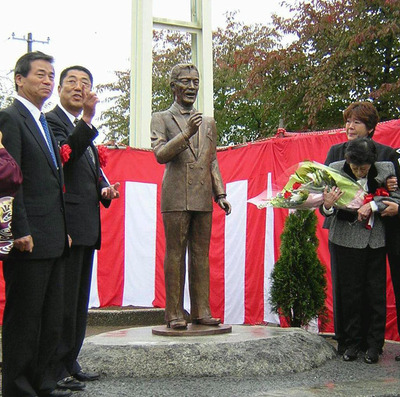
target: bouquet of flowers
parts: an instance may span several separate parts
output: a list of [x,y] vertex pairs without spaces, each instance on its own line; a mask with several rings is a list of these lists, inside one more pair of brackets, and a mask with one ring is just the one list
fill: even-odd
[[336,203],[336,207],[356,210],[364,203],[364,199],[367,193],[359,184],[349,177],[334,169],[319,163],[312,161],[306,161],[299,163],[295,171],[291,176],[281,192],[277,193],[275,197],[267,198],[267,191],[262,192],[261,194],[249,200],[250,203],[254,204],[260,209],[269,206],[280,208],[305,209],[315,209],[323,203],[323,192],[326,187],[331,188],[335,186],[339,187],[344,193]]

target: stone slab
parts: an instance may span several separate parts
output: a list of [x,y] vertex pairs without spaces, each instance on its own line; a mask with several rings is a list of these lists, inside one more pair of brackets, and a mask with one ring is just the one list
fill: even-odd
[[198,325],[189,323],[186,329],[175,329],[169,328],[165,325],[163,326],[154,327],[152,330],[152,334],[161,336],[180,337],[184,337],[188,336],[190,337],[197,336],[201,336],[223,334],[232,332],[232,326],[225,324],[221,324],[217,326],[212,326]]
[[88,318],[87,322],[88,326],[124,326],[128,327],[139,326],[161,325],[165,322],[164,315],[165,310],[158,308],[146,308],[126,307],[122,308],[118,307],[119,308],[112,308],[90,309],[88,312]]
[[108,377],[191,377],[215,376],[219,377],[232,376],[238,377],[261,376],[299,372],[317,367],[336,356],[335,349],[321,336],[296,328],[283,328],[263,326],[241,326],[233,325],[231,333],[207,336],[182,336],[178,338],[154,335],[151,327],[143,327],[120,330],[93,336],[86,339],[80,355],[80,362],[83,367],[98,371]]

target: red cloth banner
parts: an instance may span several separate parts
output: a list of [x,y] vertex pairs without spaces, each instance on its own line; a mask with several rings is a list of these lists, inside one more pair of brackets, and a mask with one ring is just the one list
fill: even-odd
[[[323,163],[330,147],[347,139],[342,130],[307,133],[285,133],[283,137],[276,137],[251,143],[220,149],[218,155],[221,172],[232,207],[232,214],[227,217],[218,206],[214,206],[212,236],[210,251],[210,298],[212,314],[231,324],[256,324],[279,321],[278,317],[270,311],[268,299],[269,274],[279,255],[280,237],[288,211],[284,209],[270,208],[260,210],[246,200],[258,195],[267,188],[274,194],[273,188],[287,171],[295,164],[304,160],[312,160]],[[164,307],[165,299],[163,264],[165,249],[164,234],[160,209],[160,193],[164,166],[157,163],[152,151],[126,148],[122,149],[108,149],[108,161],[104,171],[111,183],[121,182],[121,199],[114,200],[109,209],[102,209],[102,247],[95,260],[90,303],[90,307],[123,306],[130,305]],[[332,321],[332,300],[329,256],[326,230],[322,229],[323,220],[317,210],[319,219],[317,230],[319,241],[318,255],[326,270],[328,284],[326,304]],[[376,141],[396,148],[400,147],[400,121],[395,120],[378,124],[374,137]],[[394,297],[388,270],[387,293],[387,339],[400,340],[397,330]],[[4,306],[4,281],[0,279],[0,316]],[[333,332],[333,320],[324,331]],[[185,306],[189,307],[188,293],[185,293]]]

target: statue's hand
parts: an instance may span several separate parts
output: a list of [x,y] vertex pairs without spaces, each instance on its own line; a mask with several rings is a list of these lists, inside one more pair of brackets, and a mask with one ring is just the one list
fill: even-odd
[[220,207],[221,208],[225,211],[226,215],[229,215],[231,212],[231,204],[225,199],[227,198],[222,198],[218,199],[218,202],[217,202]]
[[187,139],[188,139],[197,133],[200,125],[201,125],[202,121],[202,113],[198,112],[197,112],[193,114],[192,114],[188,120],[187,124],[187,128],[185,132],[185,135]]

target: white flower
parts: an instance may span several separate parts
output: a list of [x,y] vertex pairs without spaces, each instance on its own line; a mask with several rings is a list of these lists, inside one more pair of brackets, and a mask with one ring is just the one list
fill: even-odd
[[293,192],[291,198],[290,196],[291,201],[296,202],[304,201],[303,200],[303,198],[301,194],[299,193],[297,193]]

